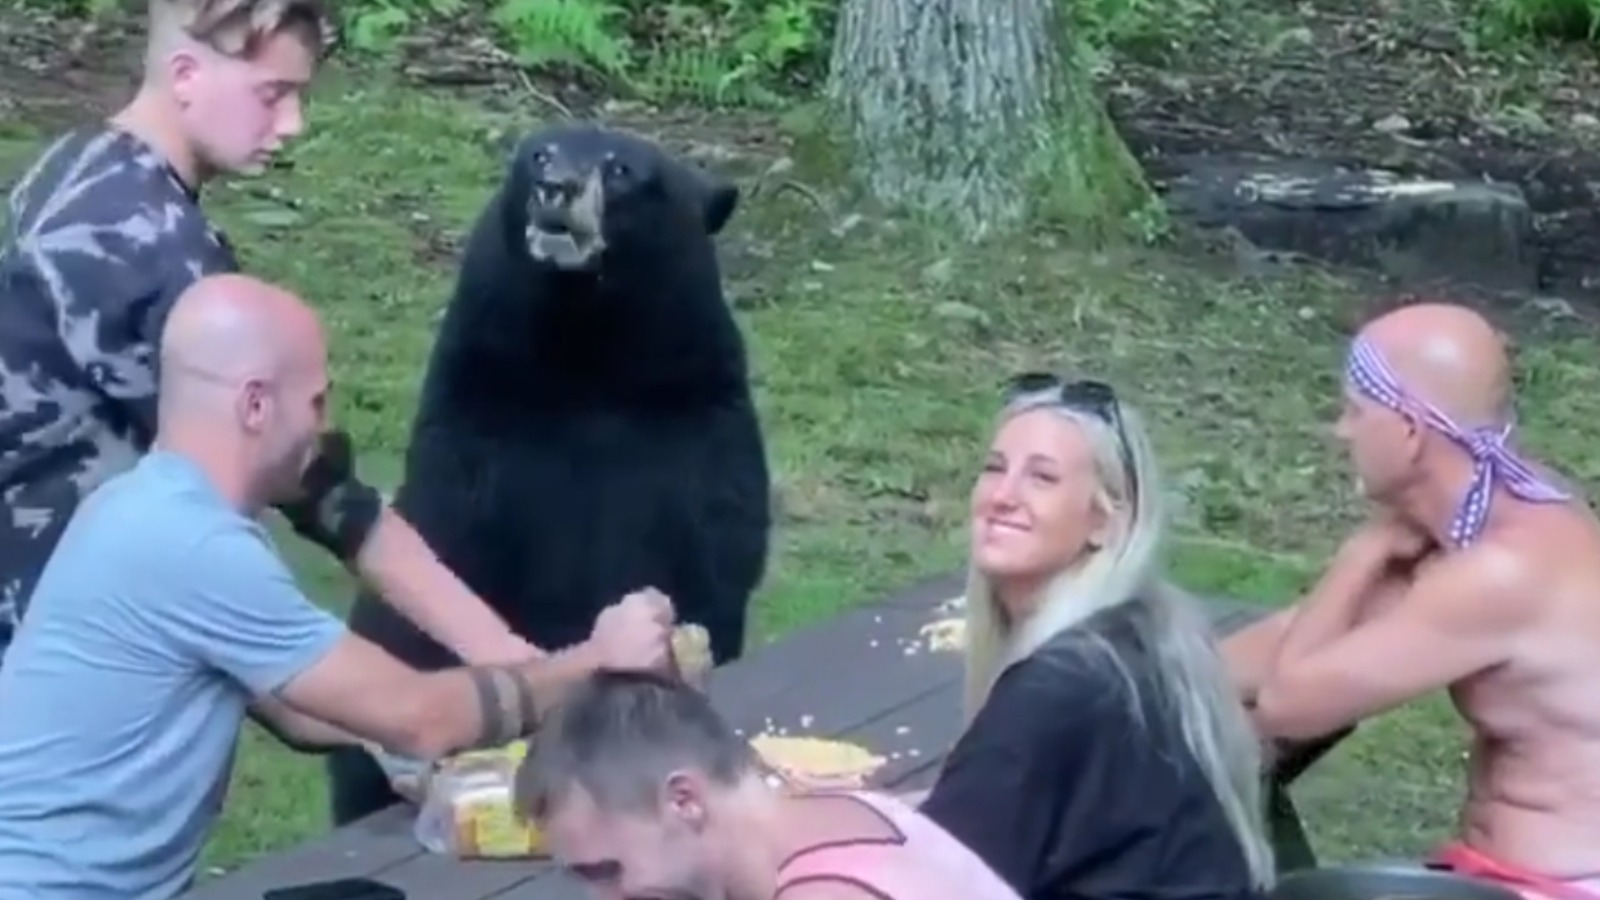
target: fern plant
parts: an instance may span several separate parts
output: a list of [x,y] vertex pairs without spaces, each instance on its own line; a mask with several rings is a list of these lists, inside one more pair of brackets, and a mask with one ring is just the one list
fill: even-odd
[[503,32],[521,61],[529,67],[558,62],[596,69],[611,76],[624,76],[629,68],[631,46],[620,26],[614,23],[625,11],[620,5],[604,0],[502,0],[492,13],[492,19]]
[[1600,42],[1600,0],[1487,0],[1478,5],[1478,14],[1483,29],[1491,40],[1506,41],[1528,36],[1536,36],[1572,41]]
[[660,99],[686,99],[713,106],[748,99],[749,83],[754,74],[754,66],[730,58],[725,51],[702,46],[682,46],[673,48],[663,47],[653,51],[644,70],[646,74],[643,87],[652,95]]
[[342,8],[342,25],[345,38],[351,47],[362,52],[380,53],[391,48],[397,38],[417,27],[426,19],[447,19],[460,15],[465,9],[465,0],[363,0]]

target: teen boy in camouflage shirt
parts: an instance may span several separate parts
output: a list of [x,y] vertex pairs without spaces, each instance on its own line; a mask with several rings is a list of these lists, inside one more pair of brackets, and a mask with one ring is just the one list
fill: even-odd
[[[303,126],[300,100],[331,32],[318,0],[151,0],[145,82],[132,102],[108,124],[58,138],[26,173],[10,195],[9,222],[0,237],[0,499],[0,655],[9,644],[37,579],[80,500],[110,476],[128,468],[149,448],[155,426],[157,340],[170,306],[184,288],[205,274],[237,271],[238,263],[224,236],[210,225],[199,204],[199,186],[219,173],[259,171]],[[474,663],[510,661],[537,654],[442,565],[412,528],[353,472],[348,440],[331,433],[307,475],[303,499],[281,508],[296,529],[356,570],[421,628]]]

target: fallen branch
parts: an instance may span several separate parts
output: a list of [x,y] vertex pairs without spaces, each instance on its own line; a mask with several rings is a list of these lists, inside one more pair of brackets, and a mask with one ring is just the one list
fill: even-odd
[[754,200],[767,190],[769,184],[774,195],[786,190],[793,191],[808,201],[824,219],[831,223],[835,218],[828,204],[816,190],[796,180],[787,178],[775,181],[774,179],[793,168],[793,160],[784,155],[770,164],[756,180],[749,192],[750,199]]
[[816,191],[800,182],[790,179],[786,179],[773,186],[773,192],[774,196],[786,189],[795,192],[810,202],[819,214],[831,221],[833,217],[826,203]]
[[440,68],[428,69],[414,67],[408,70],[407,75],[420,82],[428,85],[452,87],[463,86],[483,86],[498,83],[500,79],[492,72],[470,67]]
[[515,69],[523,90],[536,100],[543,103],[560,114],[565,118],[570,119],[576,118],[571,110],[553,95],[541,90],[534,85],[526,70],[519,66]]

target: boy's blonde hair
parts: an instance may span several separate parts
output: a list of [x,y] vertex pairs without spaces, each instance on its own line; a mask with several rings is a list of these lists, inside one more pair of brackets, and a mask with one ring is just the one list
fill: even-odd
[[297,31],[320,55],[326,55],[337,42],[337,30],[322,0],[149,0],[149,24],[152,53],[161,53],[169,42],[182,35],[229,57],[247,58],[255,54],[266,39],[285,30]]

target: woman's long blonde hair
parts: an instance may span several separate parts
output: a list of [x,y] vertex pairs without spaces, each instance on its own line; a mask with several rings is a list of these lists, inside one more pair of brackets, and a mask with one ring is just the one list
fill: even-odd
[[1031,410],[1046,409],[1080,427],[1092,446],[1100,489],[1094,502],[1109,523],[1104,543],[1083,562],[1056,575],[1047,585],[1037,610],[1013,628],[1000,608],[989,580],[969,564],[966,594],[965,718],[970,724],[1002,671],[1066,630],[1078,628],[1084,647],[1102,656],[1128,686],[1135,714],[1141,719],[1137,685],[1117,647],[1098,630],[1102,617],[1086,622],[1097,613],[1119,607],[1129,615],[1118,617],[1148,650],[1165,706],[1177,719],[1189,749],[1209,781],[1236,836],[1257,886],[1271,886],[1275,869],[1264,821],[1261,747],[1255,731],[1215,646],[1210,623],[1197,601],[1164,578],[1161,556],[1165,528],[1163,484],[1139,413],[1122,402],[1118,404],[1128,463],[1116,428],[1096,414],[1062,405],[1057,388],[1016,396],[1002,411],[999,424]]

